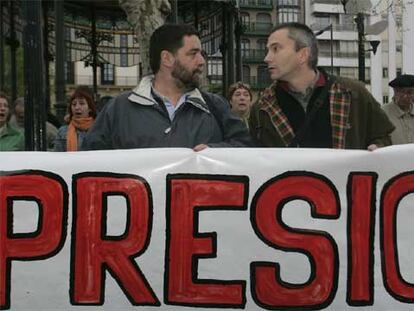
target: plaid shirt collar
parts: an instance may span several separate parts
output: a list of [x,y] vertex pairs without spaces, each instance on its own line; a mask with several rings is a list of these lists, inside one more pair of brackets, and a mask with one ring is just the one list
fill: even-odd
[[[327,77],[326,79],[325,74],[318,70],[317,71],[317,79],[313,85],[310,87],[313,89],[324,86],[327,82]],[[282,87],[285,91],[289,92],[293,92],[292,91],[289,86],[288,82],[284,81],[279,81],[278,84],[278,86]]]
[[[351,92],[342,86],[339,82],[335,81],[335,77],[330,77],[321,70],[321,74],[315,86],[322,86],[326,84],[328,79],[326,78],[334,79],[334,82],[331,86],[329,92],[330,118],[332,130],[332,147],[336,149],[345,149],[345,144],[346,130],[350,127],[348,123],[351,100]],[[260,102],[261,109],[265,111],[269,116],[272,124],[287,148],[294,137],[295,133],[286,116],[281,109],[277,101],[276,90],[280,82],[275,81],[270,87],[265,90],[261,99]]]

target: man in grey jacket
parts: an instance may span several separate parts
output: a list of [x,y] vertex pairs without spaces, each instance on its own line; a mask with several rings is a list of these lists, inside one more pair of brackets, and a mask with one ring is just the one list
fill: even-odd
[[405,144],[414,143],[414,75],[406,74],[402,74],[390,82],[389,85],[394,88],[394,98],[391,102],[382,106],[382,107],[389,118],[396,128],[391,134],[391,139],[393,144]]
[[150,40],[150,63],[154,76],[144,77],[133,91],[121,94],[108,103],[85,138],[82,148],[84,150],[141,148],[162,147],[187,147],[199,151],[209,147],[242,147],[251,145],[251,140],[246,127],[241,120],[231,114],[228,103],[217,95],[201,92],[198,88],[205,63],[201,43],[196,30],[190,25],[167,25],[160,26],[153,34]]

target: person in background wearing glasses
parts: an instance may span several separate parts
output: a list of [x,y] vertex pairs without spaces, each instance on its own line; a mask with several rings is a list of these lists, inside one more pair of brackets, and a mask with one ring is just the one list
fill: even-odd
[[393,101],[383,106],[385,112],[396,128],[391,134],[392,144],[401,144],[414,143],[414,75],[404,74],[392,80],[389,84],[394,90],[394,94]]

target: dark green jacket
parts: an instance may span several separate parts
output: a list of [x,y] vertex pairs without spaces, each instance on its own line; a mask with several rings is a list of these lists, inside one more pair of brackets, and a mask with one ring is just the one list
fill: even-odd
[[5,131],[0,134],[0,151],[24,151],[24,136],[22,132],[17,129],[13,127],[7,123],[6,126]]
[[[332,144],[333,148],[344,149],[365,149],[371,144],[375,144],[381,146],[391,145],[390,133],[394,130],[394,126],[382,110],[379,104],[368,91],[363,83],[350,79],[338,77],[331,77],[334,81],[328,93],[326,100],[329,100],[330,116],[330,120],[332,128]],[[278,105],[275,94],[277,82],[274,82],[269,88],[265,90],[262,97],[253,105],[249,121],[249,129],[258,146],[267,147],[287,147],[295,135],[286,116]]]

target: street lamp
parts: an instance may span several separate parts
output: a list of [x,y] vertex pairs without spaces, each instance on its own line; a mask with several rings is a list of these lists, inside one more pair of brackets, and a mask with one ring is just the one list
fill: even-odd
[[360,12],[358,12],[354,20],[356,22],[358,33],[358,68],[359,68],[358,72],[358,76],[360,81],[365,82],[365,48],[364,44],[365,40],[364,35],[365,31],[364,30],[364,14]]
[[330,30],[330,48],[331,66],[331,75],[333,75],[334,74],[333,69],[333,25],[331,22],[331,24],[320,30],[316,32],[315,31],[315,36],[318,36],[325,32],[325,31]]
[[358,36],[358,76],[360,81],[365,82],[365,54],[367,51],[371,51],[375,54],[380,41],[376,40],[372,41],[369,41],[372,48],[366,51],[364,46],[365,40],[365,35],[368,34],[370,35],[379,34],[385,29],[386,25],[383,20],[372,25],[368,26],[369,32],[366,32],[364,24],[365,16],[363,12],[368,11],[372,7],[371,0],[341,0],[342,6],[343,4],[345,14],[349,13],[352,14],[357,14],[354,20],[357,26]]

